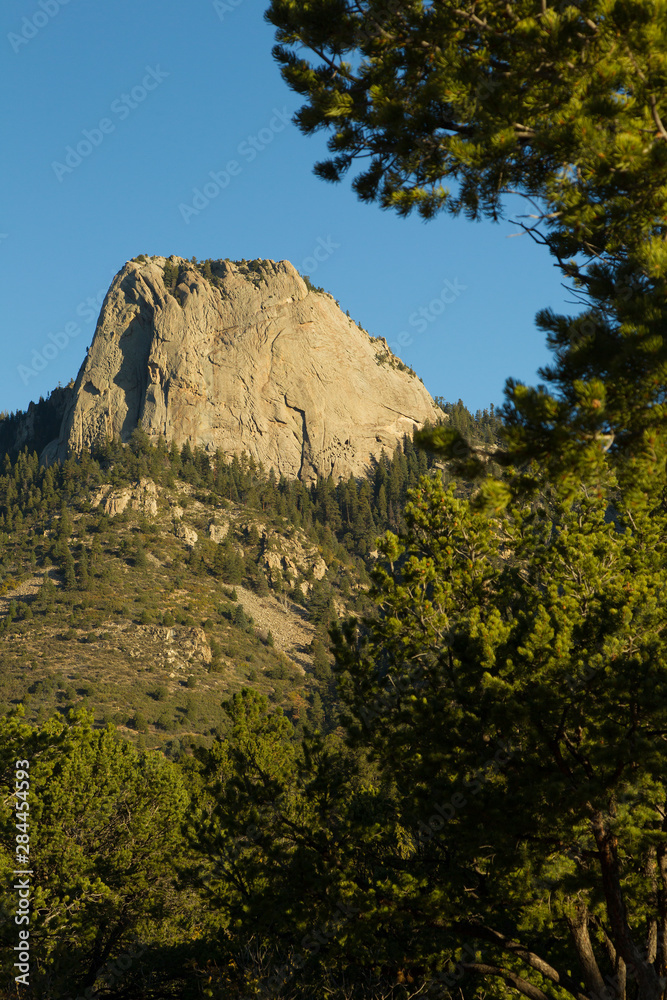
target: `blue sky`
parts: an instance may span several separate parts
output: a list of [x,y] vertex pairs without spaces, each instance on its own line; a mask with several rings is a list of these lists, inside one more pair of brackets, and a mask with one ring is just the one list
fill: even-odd
[[328,185],[312,176],[312,164],[325,153],[324,138],[304,138],[289,121],[300,101],[285,85],[271,56],[273,29],[263,22],[264,3],[253,0],[141,0],[101,4],[82,0],[26,0],[4,4],[0,13],[0,84],[4,97],[1,163],[4,180],[0,216],[1,330],[0,410],[18,410],[76,375],[93,335],[102,295],[125,261],[141,253],[204,258],[286,258],[326,289],[373,335],[385,336],[396,352],[419,373],[431,394],[464,401],[472,409],[499,402],[508,375],[532,383],[549,356],[533,318],[544,305],[562,309],[567,295],[546,252],[507,224],[472,223],[443,216],[427,224],[416,218],[407,221],[357,201],[348,184]]

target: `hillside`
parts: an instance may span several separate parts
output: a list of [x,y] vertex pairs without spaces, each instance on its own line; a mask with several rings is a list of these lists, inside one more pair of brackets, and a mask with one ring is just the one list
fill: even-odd
[[113,723],[128,736],[177,755],[184,742],[209,737],[222,722],[220,702],[244,686],[252,686],[283,707],[295,723],[336,724],[327,651],[327,625],[334,614],[362,609],[375,536],[399,523],[406,491],[434,463],[407,438],[391,459],[383,455],[369,478],[337,483],[321,479],[311,487],[264,470],[249,458],[209,457],[203,450],[152,445],[136,431],[129,446],[113,445],[45,469],[25,450],[14,463],[7,456],[0,482],[0,702],[5,710],[22,701],[29,719],[43,720],[55,710],[65,714],[76,705],[90,707],[98,724]]
[[[112,442],[45,468],[28,448],[4,460],[0,477],[0,713],[5,791],[14,773],[8,762],[30,757],[31,860],[38,897],[34,905],[35,996],[81,997],[93,985],[115,1000],[265,996],[275,1000],[275,955],[267,965],[256,956],[253,934],[229,932],[228,901],[221,906],[209,884],[209,869],[238,863],[242,879],[252,869],[257,812],[248,813],[242,797],[216,834],[214,788],[233,792],[234,782],[217,783],[228,751],[239,740],[240,761],[247,759],[239,713],[254,705],[259,713],[252,726],[267,727],[268,768],[273,769],[274,725],[295,750],[312,738],[333,755],[326,769],[333,779],[349,765],[333,672],[328,626],[336,618],[373,609],[367,592],[379,534],[402,526],[407,491],[425,474],[449,478],[407,435],[391,457],[382,453],[368,476],[306,483],[268,471],[248,456],[210,455],[203,449],[151,441],[137,429],[127,444]],[[450,421],[471,421],[482,436],[494,425],[487,413],[473,417],[460,404],[450,408]],[[0,941],[11,949],[14,931],[10,896],[0,902]],[[5,844],[11,843],[14,817],[4,804]],[[8,848],[2,848],[0,864],[5,872],[16,866]],[[0,421],[19,427],[25,414]],[[268,845],[283,843],[267,829]],[[6,976],[0,993],[11,996]],[[271,784],[271,802],[281,795]]]

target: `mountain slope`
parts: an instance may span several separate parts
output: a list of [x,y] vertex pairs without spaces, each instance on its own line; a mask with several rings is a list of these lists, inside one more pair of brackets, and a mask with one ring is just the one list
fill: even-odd
[[371,477],[338,482],[321,479],[311,486],[264,471],[248,456],[228,461],[185,446],[153,445],[136,429],[128,446],[114,443],[46,468],[24,450],[14,462],[7,458],[0,479],[0,709],[23,702],[29,719],[39,719],[87,703],[99,725],[111,721],[129,735],[177,751],[184,740],[207,739],[224,723],[220,703],[243,686],[255,687],[288,712],[293,720],[337,725],[328,652],[327,624],[337,615],[358,611],[365,605],[375,538],[388,528],[398,528],[406,491],[434,463],[406,438],[391,459],[382,455]]

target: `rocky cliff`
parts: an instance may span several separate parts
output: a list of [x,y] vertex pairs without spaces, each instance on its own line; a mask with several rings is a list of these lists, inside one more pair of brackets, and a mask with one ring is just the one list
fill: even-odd
[[311,289],[288,261],[215,262],[203,268],[178,257],[129,261],[114,280],[104,302],[92,344],[76,382],[58,437],[45,451],[45,459],[61,458],[115,435],[126,441],[138,425],[154,440],[161,436],[180,445],[186,441],[228,454],[245,452],[280,473],[310,481],[319,475],[339,477],[363,474],[382,449],[392,451],[406,432],[441,413],[419,380],[390,352],[384,339],[373,339],[344,315],[331,295]]

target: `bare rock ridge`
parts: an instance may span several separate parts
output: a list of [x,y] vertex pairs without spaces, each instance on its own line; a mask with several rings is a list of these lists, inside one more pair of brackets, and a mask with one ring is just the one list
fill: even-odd
[[383,449],[391,453],[404,434],[440,413],[422,383],[392,354],[383,338],[373,339],[344,315],[331,295],[311,290],[289,261],[214,262],[205,270],[181,258],[156,257],[128,262],[114,279],[102,307],[92,345],[80,371],[61,426],[60,437],[45,449],[45,459],[64,458],[114,436],[126,442],[138,426],[153,440],[164,437],[180,446],[186,442],[231,455],[246,451],[269,469],[310,482],[319,475],[337,478],[363,474]]

